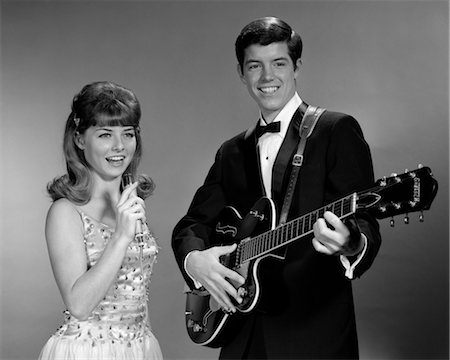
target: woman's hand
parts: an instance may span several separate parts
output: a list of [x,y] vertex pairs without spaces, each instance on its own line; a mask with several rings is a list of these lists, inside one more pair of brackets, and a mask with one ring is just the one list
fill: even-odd
[[136,191],[139,182],[135,182],[124,189],[116,206],[116,227],[115,234],[118,239],[124,238],[128,245],[134,238],[136,233],[136,225],[137,221],[146,222],[145,209],[145,204],[144,200],[137,196]]

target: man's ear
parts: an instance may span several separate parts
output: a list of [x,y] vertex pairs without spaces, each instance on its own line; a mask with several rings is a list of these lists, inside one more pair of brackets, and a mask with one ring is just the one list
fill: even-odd
[[238,62],[237,67],[237,71],[239,76],[241,80],[244,84],[247,84],[246,80],[243,74],[240,64]]
[[295,71],[294,77],[297,78],[300,72],[300,69],[302,65],[302,62],[300,58],[296,60],[296,67],[294,73]]
[[76,145],[80,150],[84,150],[85,148],[84,137],[77,131],[74,135],[74,141]]

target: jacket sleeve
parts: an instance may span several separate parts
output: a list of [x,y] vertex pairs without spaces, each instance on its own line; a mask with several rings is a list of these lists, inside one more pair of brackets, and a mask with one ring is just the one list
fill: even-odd
[[[336,121],[331,132],[330,145],[327,154],[327,164],[329,168],[328,177],[328,196],[332,197],[346,195],[352,192],[363,190],[372,187],[374,182],[373,165],[370,150],[368,145],[365,140],[361,129],[357,121],[352,116],[345,116],[338,121]],[[372,264],[377,254],[381,244],[381,237],[377,220],[367,212],[361,212],[359,210],[355,216],[361,231],[367,238],[367,247],[363,257],[357,266],[354,271],[354,277],[360,277]]]
[[225,198],[223,189],[221,184],[222,180],[221,162],[222,146],[217,153],[213,164],[209,171],[204,183],[196,192],[187,213],[176,225],[173,231],[172,238],[172,246],[178,265],[187,284],[190,288],[194,288],[193,282],[184,269],[184,260],[188,253],[194,250],[203,250],[213,245],[210,242],[210,236],[215,226],[217,217],[225,206]]

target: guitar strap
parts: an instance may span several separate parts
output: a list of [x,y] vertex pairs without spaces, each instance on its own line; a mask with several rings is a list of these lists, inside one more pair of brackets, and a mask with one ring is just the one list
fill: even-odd
[[290,208],[293,194],[299,171],[303,163],[304,158],[303,154],[306,144],[307,139],[312,133],[319,118],[326,109],[313,106],[308,106],[305,112],[300,125],[299,130],[300,139],[296,154],[293,156],[292,165],[293,165],[281,212],[280,217],[279,225],[282,225],[286,223],[288,212]]

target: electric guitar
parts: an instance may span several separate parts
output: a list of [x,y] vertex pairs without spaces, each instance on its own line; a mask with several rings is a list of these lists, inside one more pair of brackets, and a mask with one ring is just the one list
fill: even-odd
[[[252,311],[257,304],[261,293],[261,289],[257,275],[259,262],[267,256],[277,257],[274,251],[303,238],[313,232],[313,225],[317,219],[323,217],[324,211],[331,211],[342,220],[359,211],[369,212],[379,220],[401,214],[406,214],[404,221],[409,222],[408,213],[422,211],[419,220],[423,222],[423,210],[428,210],[437,193],[438,185],[429,167],[420,167],[416,170],[380,179],[368,190],[353,193],[321,208],[279,226],[275,225],[276,217],[275,208],[271,199],[264,197],[258,200],[244,218],[232,207],[226,207],[220,215],[214,233],[219,243],[226,244],[237,243],[237,249],[232,253],[221,257],[221,264],[241,274],[247,280],[237,289],[244,301],[240,304],[235,304],[238,311],[234,314],[224,312],[213,298],[206,290],[192,290],[187,293],[185,319],[188,335],[194,343],[211,347],[222,347],[233,333],[239,317]],[[392,217],[390,226],[394,226]]]

